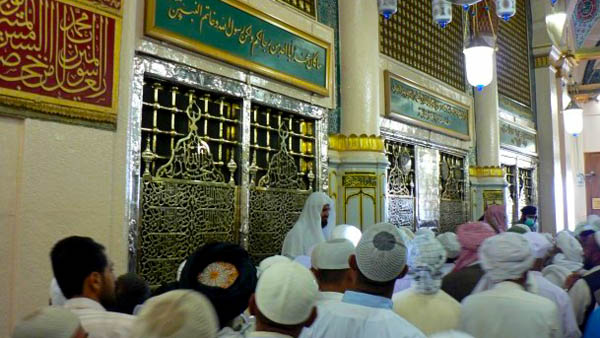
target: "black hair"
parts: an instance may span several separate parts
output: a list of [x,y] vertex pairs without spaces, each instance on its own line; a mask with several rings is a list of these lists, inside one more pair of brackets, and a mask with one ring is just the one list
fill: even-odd
[[109,263],[104,251],[105,247],[96,242],[90,237],[71,236],[63,239],[56,243],[52,249],[50,254],[53,272],[59,286],[65,297],[69,299],[82,294],[84,281],[91,273],[96,272],[103,273]]
[[128,273],[118,277],[115,284],[116,306],[116,312],[119,312],[129,314],[133,314],[134,308],[138,305],[143,304],[151,295],[149,284],[139,276],[133,273]]
[[341,270],[337,270],[319,269],[318,272],[318,276],[317,278],[320,283],[329,284],[335,284],[342,283],[347,273],[347,269]]

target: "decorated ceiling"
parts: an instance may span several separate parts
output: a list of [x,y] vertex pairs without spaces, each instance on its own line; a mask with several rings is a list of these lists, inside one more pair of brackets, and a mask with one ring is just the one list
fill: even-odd
[[[571,24],[573,31],[574,42],[576,49],[594,47],[600,47],[600,0],[577,0],[576,6],[571,18]],[[582,84],[591,84],[600,83],[600,65],[594,59],[581,64],[584,69],[582,78],[580,80]]]

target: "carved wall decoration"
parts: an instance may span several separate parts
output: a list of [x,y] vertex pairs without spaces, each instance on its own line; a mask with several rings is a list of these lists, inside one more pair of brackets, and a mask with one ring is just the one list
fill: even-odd
[[[87,6],[76,2],[53,0],[28,1],[4,1],[0,7],[0,90],[0,102],[10,105],[32,109],[41,112],[30,114],[31,116],[57,119],[66,118],[91,122],[101,126],[114,125],[117,116],[118,82],[121,18],[98,8],[98,6]],[[103,2],[120,9],[120,2],[104,0]]]
[[519,174],[518,181],[519,179],[519,204],[521,208],[525,206],[534,204],[534,190],[533,169],[519,168],[518,172]]
[[464,59],[463,50],[463,14],[460,6],[453,6],[453,23],[442,30],[431,18],[432,9],[431,0],[398,0],[398,13],[386,20],[380,15],[379,20],[379,37],[380,52],[394,59],[434,77],[443,82],[462,91],[465,91]]
[[403,226],[408,226],[414,229],[415,224],[414,191],[415,186],[414,177],[415,173],[414,146],[390,140],[386,140],[385,144],[387,157],[390,164],[388,171],[387,187],[388,205],[388,221],[398,227]]
[[457,225],[464,223],[467,219],[467,209],[465,204],[466,196],[466,180],[465,175],[466,171],[464,158],[441,152],[440,155],[440,196],[441,200],[440,205],[440,229],[442,232],[449,231],[453,231]]

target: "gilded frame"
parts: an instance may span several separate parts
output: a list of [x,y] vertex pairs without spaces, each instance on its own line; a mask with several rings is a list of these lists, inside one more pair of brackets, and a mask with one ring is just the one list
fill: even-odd
[[146,0],[145,17],[145,34],[153,38],[169,42],[186,49],[198,52],[204,55],[225,61],[239,67],[248,69],[255,72],[326,97],[330,96],[333,87],[332,66],[332,47],[331,43],[326,42],[305,32],[293,27],[276,17],[265,13],[255,8],[239,2],[235,0],[219,0],[229,5],[256,17],[290,33],[300,37],[325,49],[327,54],[326,57],[326,87],[319,86],[280,71],[234,55],[222,50],[159,28],[155,25],[156,1],[162,0]]
[[[113,86],[112,90],[113,100],[111,107],[104,107],[92,104],[80,102],[5,88],[0,88],[0,102],[9,106],[19,107],[23,107],[37,111],[50,116],[50,118],[60,116],[76,120],[82,120],[87,121],[82,124],[94,126],[94,122],[100,123],[99,128],[106,129],[107,123],[115,127],[118,113],[119,91],[119,78],[122,20],[118,15],[106,11],[87,3],[68,0],[60,0],[62,2],[115,20],[115,31],[113,63]],[[26,115],[44,118],[44,117],[34,113]]]
[[[384,71],[385,110],[385,114],[388,118],[437,132],[466,141],[471,141],[473,132],[472,128],[473,114],[473,110],[471,106],[440,95],[428,89],[405,77],[397,75],[387,70]],[[392,111],[391,104],[391,82],[392,78],[396,80],[445,102],[452,105],[458,106],[468,110],[468,115],[467,126],[468,134],[465,135],[455,131],[428,123],[420,121],[397,112]]]

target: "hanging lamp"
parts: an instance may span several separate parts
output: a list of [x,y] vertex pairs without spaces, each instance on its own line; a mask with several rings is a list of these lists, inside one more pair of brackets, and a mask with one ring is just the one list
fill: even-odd
[[447,0],[432,0],[432,16],[434,21],[439,24],[441,28],[445,28],[452,20],[452,3]]
[[583,110],[579,104],[577,103],[575,99],[572,99],[568,106],[567,106],[563,112],[564,122],[564,126],[565,132],[574,136],[578,136],[582,132],[583,128]]
[[516,11],[516,1],[514,0],[495,0],[496,8],[496,15],[506,21],[508,21],[511,17],[515,15]]
[[397,12],[398,7],[398,3],[397,0],[378,0],[378,5],[379,13],[386,19],[388,19]]
[[560,2],[556,1],[551,1],[551,7],[547,14],[545,18],[546,25],[546,29],[550,38],[552,42],[555,46],[560,46],[566,23],[567,17],[565,6],[565,1]]
[[468,82],[479,91],[483,90],[483,88],[491,83],[493,79],[494,67],[494,46],[487,41],[479,32],[477,15],[474,15],[472,23],[472,33],[470,42],[468,47],[464,49],[466,73]]

